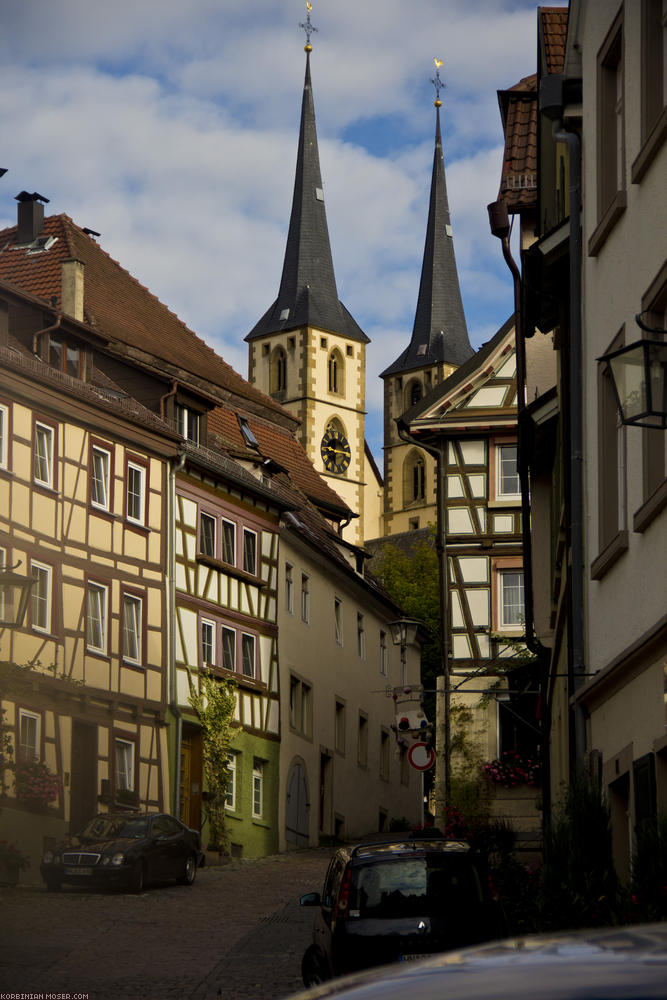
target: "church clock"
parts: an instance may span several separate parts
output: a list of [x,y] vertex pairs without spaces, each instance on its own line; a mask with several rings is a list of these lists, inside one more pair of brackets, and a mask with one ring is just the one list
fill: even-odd
[[347,470],[351,457],[350,446],[344,435],[333,427],[327,427],[321,442],[321,455],[326,471],[341,475]]

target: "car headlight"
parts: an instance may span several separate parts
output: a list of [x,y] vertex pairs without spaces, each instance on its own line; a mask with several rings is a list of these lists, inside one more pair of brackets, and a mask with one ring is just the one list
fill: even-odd
[[125,860],[125,856],[122,852],[118,852],[113,855],[111,859],[111,863],[115,866],[119,866],[123,864]]
[[44,853],[42,861],[46,864],[50,864],[54,862],[55,858],[53,851],[48,850]]

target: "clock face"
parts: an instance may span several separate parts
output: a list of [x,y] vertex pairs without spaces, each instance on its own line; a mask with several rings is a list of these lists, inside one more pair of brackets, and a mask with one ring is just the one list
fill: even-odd
[[351,455],[349,443],[341,432],[329,427],[325,432],[321,442],[321,454],[324,465],[327,471],[340,475],[344,473],[349,466]]

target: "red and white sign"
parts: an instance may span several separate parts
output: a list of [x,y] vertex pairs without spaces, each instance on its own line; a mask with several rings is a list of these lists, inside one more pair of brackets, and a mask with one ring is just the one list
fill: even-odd
[[413,768],[419,771],[425,771],[431,768],[435,761],[435,753],[433,748],[428,746],[422,742],[412,744],[408,751],[408,761]]

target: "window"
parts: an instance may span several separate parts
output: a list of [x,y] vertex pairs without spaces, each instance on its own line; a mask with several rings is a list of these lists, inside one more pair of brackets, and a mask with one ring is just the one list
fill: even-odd
[[134,791],[135,746],[133,742],[120,738],[116,738],[114,742],[115,752],[115,792],[130,792]]
[[387,652],[387,636],[386,631],[380,629],[380,674],[386,677],[388,669]]
[[0,404],[0,468],[4,469],[8,469],[9,451],[9,410],[8,406],[4,404]]
[[231,754],[227,761],[227,783],[225,807],[228,810],[233,812],[236,811],[237,786],[237,762],[235,754]]
[[310,619],[310,604],[309,581],[308,575],[302,573],[301,582],[301,618],[304,623],[309,623]]
[[290,727],[297,732],[306,737],[310,737],[312,733],[312,691],[311,686],[297,677],[292,675],[290,679]]
[[216,519],[212,516],[204,512],[200,512],[200,522],[199,545],[201,554],[214,558],[216,555]]
[[263,814],[264,776],[264,767],[263,762],[255,758],[253,765],[252,782],[252,791],[253,795],[252,804],[252,812],[253,818],[261,818]]
[[127,486],[126,501],[126,516],[129,521],[141,525],[145,525],[145,494],[146,470],[144,466],[128,460],[126,482]]
[[243,568],[245,572],[253,575],[257,575],[257,533],[244,527],[243,532]]
[[74,377],[80,377],[81,359],[81,352],[78,344],[50,335],[48,348],[49,352],[49,364],[53,367]]
[[270,392],[271,396],[284,395],[286,388],[287,358],[284,348],[279,345],[273,352],[270,363]]
[[[620,422],[616,399],[608,366],[602,361],[598,366],[597,386],[598,392],[598,533],[599,556],[592,564],[593,579],[600,578],[627,546],[627,533],[625,529],[625,509],[623,502],[625,491],[623,454],[625,447],[625,430]],[[612,342],[606,353],[623,346],[624,340],[623,328]]]
[[235,671],[236,666],[236,635],[235,630],[222,626],[222,665],[225,670]]
[[[642,429],[643,506],[635,514],[633,527],[635,531],[644,530],[653,519],[664,507],[667,502],[667,431],[652,427]],[[643,318],[647,326],[664,329],[667,325],[667,262],[657,275],[646,294],[642,298]]]
[[357,613],[357,643],[358,655],[361,659],[365,659],[366,653],[365,628],[365,619],[363,613]]
[[108,512],[110,505],[110,467],[111,457],[109,451],[93,444],[91,459],[91,505]]
[[514,498],[520,496],[520,490],[517,455],[518,451],[516,444],[505,444],[497,446],[496,453],[497,468],[496,491],[497,497],[509,497]]
[[389,781],[390,757],[390,739],[388,731],[382,729],[380,736],[380,778],[385,781]]
[[222,561],[235,566],[235,557],[236,548],[235,544],[236,526],[233,522],[223,519],[222,522],[222,553],[221,555]]
[[198,444],[200,441],[200,433],[201,417],[200,413],[187,406],[180,404],[176,404],[175,408],[176,424],[176,429],[186,440]]
[[201,661],[203,665],[215,665],[215,626],[213,622],[202,620],[200,624],[201,646]]
[[368,720],[366,714],[360,713],[358,724],[358,764],[362,767],[367,767],[368,761]]
[[665,46],[665,33],[667,29],[667,6],[664,0],[641,0],[641,136],[642,148],[632,167],[632,179],[636,184],[640,181],[667,136],[667,108],[665,102],[664,60]]
[[256,642],[254,636],[243,632],[241,641],[242,659],[242,671],[244,675],[249,677],[254,678],[256,673]]
[[404,488],[404,500],[406,505],[418,502],[423,501],[425,497],[425,463],[423,455],[418,450],[412,450],[405,459],[403,470]]
[[34,476],[35,482],[46,487],[53,488],[54,454],[54,428],[45,424],[36,421],[34,435]]
[[328,363],[328,391],[340,395],[344,394],[344,361],[338,349],[334,349],[329,356]]
[[335,748],[338,753],[345,754],[345,703],[336,699],[335,706]]
[[522,570],[500,570],[499,575],[499,622],[501,628],[509,628],[520,627],[524,620],[524,582]]
[[136,665],[142,663],[142,598],[129,594],[123,594],[123,659]]
[[415,379],[412,379],[406,388],[406,408],[409,408],[417,404],[422,398],[423,394],[423,390],[421,382]]
[[337,644],[343,646],[343,631],[342,608],[342,601],[338,598],[334,598],[334,612],[335,634],[335,639]]
[[589,253],[595,256],[625,207],[624,128],[623,50],[623,19],[621,10],[597,56],[597,198],[598,226],[589,241]]
[[19,759],[25,761],[39,760],[41,756],[41,715],[19,708]]
[[107,622],[108,588],[100,584],[89,582],[87,588],[87,623],[86,627],[87,647],[91,651],[107,653]]
[[294,595],[293,572],[293,568],[290,564],[286,564],[285,569],[285,600],[286,610],[289,614],[293,614],[294,608]]
[[32,590],[32,626],[34,630],[49,633],[51,629],[52,589],[52,567],[31,561],[31,571],[36,580]]

